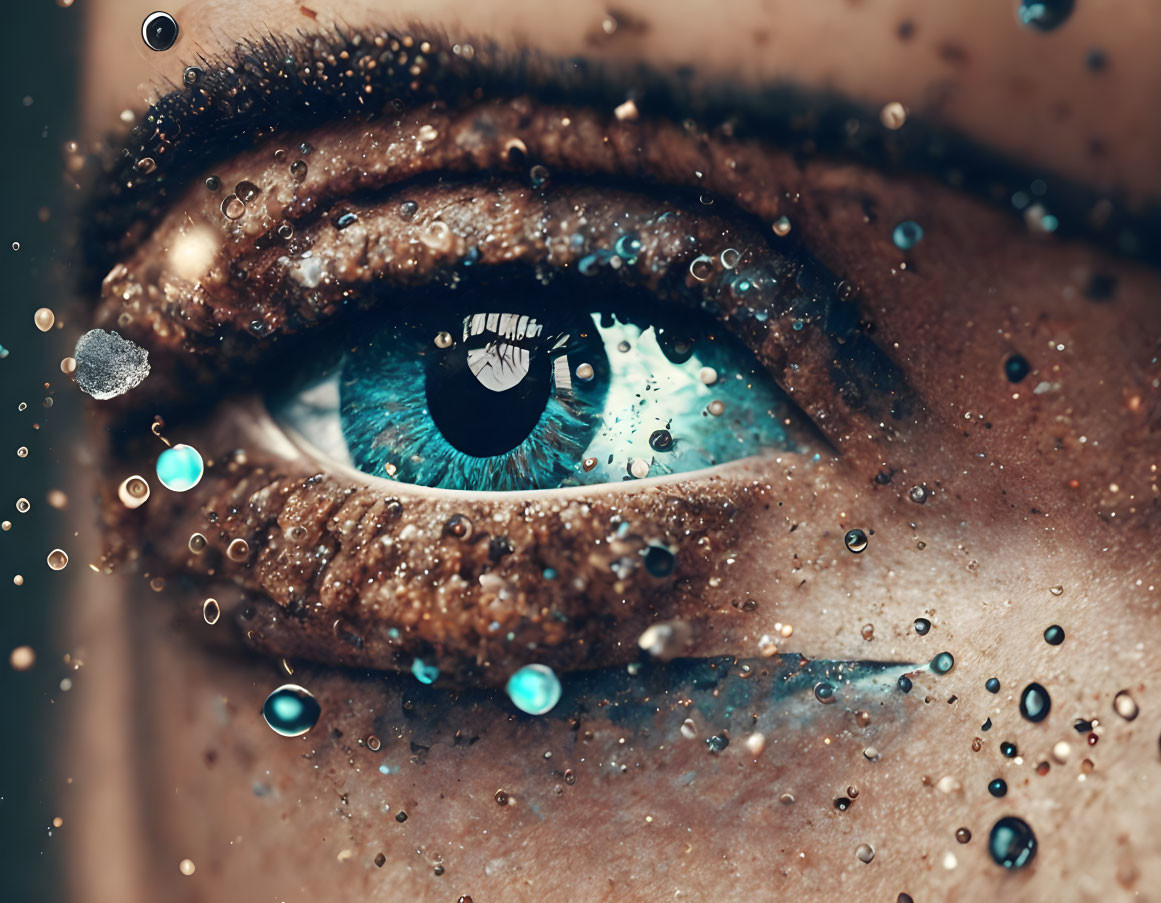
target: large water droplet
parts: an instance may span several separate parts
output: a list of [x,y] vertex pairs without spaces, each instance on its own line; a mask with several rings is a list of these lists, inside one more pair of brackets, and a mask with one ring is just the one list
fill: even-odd
[[199,452],[191,446],[179,443],[161,453],[157,459],[156,472],[159,480],[166,488],[176,492],[185,492],[197,485],[204,474],[204,462]]
[[1053,30],[1060,26],[1071,16],[1075,4],[1074,0],[1021,0],[1016,11],[1017,20],[1023,25],[1041,31],[1048,31]]
[[272,692],[265,701],[262,712],[265,720],[274,731],[284,737],[299,737],[315,726],[321,713],[321,709],[317,701],[309,691],[299,685],[285,684]]
[[64,569],[67,565],[69,560],[67,554],[62,550],[58,548],[51,551],[47,557],[47,564],[53,570],[58,571]]
[[531,664],[518,669],[509,679],[506,686],[506,691],[513,704],[522,711],[532,715],[539,715],[547,713],[559,702],[562,692],[560,681],[551,668],[540,664]]
[[844,537],[844,542],[849,551],[856,553],[860,553],[867,548],[868,542],[866,533],[862,530],[857,528],[847,531]]
[[993,826],[989,835],[989,851],[996,863],[1007,869],[1022,868],[1026,866],[1034,859],[1037,847],[1036,838],[1030,826],[1020,818],[1013,816],[1007,816],[998,820]]
[[914,221],[908,220],[899,223],[893,231],[892,238],[895,245],[901,250],[907,251],[911,249],[923,239],[924,232],[921,226]]
[[1045,719],[1051,710],[1051,699],[1046,689],[1037,683],[1033,682],[1028,685],[1021,694],[1019,709],[1022,716],[1032,722],[1039,722]]
[[947,674],[954,666],[954,658],[951,653],[946,651],[940,653],[934,657],[931,663],[932,670],[940,674]]

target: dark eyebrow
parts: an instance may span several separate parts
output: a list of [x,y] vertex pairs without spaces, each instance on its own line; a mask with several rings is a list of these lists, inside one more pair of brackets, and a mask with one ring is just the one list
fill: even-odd
[[896,132],[879,123],[879,112],[834,94],[781,83],[755,89],[701,80],[690,67],[663,71],[645,64],[616,66],[579,58],[557,58],[526,49],[512,50],[488,41],[455,42],[437,31],[332,30],[324,33],[269,37],[239,44],[227,56],[187,68],[182,85],[174,85],[148,109],[123,143],[104,151],[80,221],[87,290],[160,219],[172,197],[199,171],[283,131],[300,131],[343,119],[395,114],[434,101],[453,107],[486,98],[529,95],[547,103],[609,110],[632,98],[643,116],[664,117],[739,138],[758,138],[807,159],[817,156],[852,158],[889,174],[924,174],[1022,215],[1015,198],[1040,205],[1057,220],[1057,235],[1082,238],[1113,252],[1155,264],[1161,260],[1161,206],[1154,202],[1133,211],[1119,198],[1008,158],[957,133],[914,118]]

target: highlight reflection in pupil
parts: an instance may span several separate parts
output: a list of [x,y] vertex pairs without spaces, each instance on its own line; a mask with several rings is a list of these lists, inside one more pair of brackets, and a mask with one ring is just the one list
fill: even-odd
[[501,297],[481,296],[470,299],[467,311],[439,313],[362,329],[344,349],[341,361],[311,377],[307,387],[275,403],[276,417],[325,454],[377,476],[437,488],[506,491],[594,484],[690,472],[771,449],[798,449],[788,430],[795,409],[745,347],[696,313],[656,323],[649,314],[579,311],[562,302],[559,309],[521,309],[518,292],[505,305]]

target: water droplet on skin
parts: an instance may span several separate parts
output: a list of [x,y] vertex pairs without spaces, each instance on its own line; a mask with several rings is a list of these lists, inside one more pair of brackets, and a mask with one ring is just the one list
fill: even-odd
[[772,225],[772,230],[777,237],[784,237],[790,233],[792,226],[790,220],[785,216],[781,216],[774,221]]
[[857,553],[861,553],[867,548],[868,542],[866,533],[862,530],[857,528],[847,531],[844,537],[844,543],[850,552]]
[[712,400],[707,406],[707,411],[714,416],[720,416],[725,412],[726,406],[725,402],[720,400]]
[[863,843],[856,848],[856,857],[863,863],[870,863],[874,858],[874,850],[869,844]]
[[917,485],[909,489],[908,496],[911,502],[918,504],[924,504],[928,497],[928,492],[925,486]]
[[643,247],[643,245],[636,232],[630,232],[622,235],[618,238],[614,245],[614,252],[627,263],[631,264],[635,263]]
[[1044,639],[1049,645],[1058,646],[1064,642],[1065,636],[1064,630],[1058,625],[1053,625],[1044,630]]
[[823,681],[816,684],[813,690],[815,698],[820,702],[824,704],[830,704],[836,701],[836,693],[834,685],[825,681]]
[[1023,868],[1032,862],[1035,857],[1037,846],[1036,838],[1030,826],[1020,818],[1013,816],[1005,816],[994,824],[989,834],[988,848],[993,860],[999,865],[1007,869]]
[[707,255],[702,254],[692,260],[689,267],[690,275],[699,282],[703,282],[709,279],[713,272],[714,267],[712,258]]
[[202,71],[199,67],[191,66],[186,68],[183,74],[183,80],[186,85],[194,85],[201,77]]
[[559,680],[551,668],[540,664],[532,664],[524,666],[511,675],[506,685],[506,692],[515,706],[522,711],[531,715],[541,715],[551,711],[560,700],[562,693],[562,688]]
[[930,620],[923,618],[917,618],[914,622],[914,628],[916,633],[921,636],[925,636],[930,630],[931,624]]
[[1063,586],[1057,585],[1049,588],[1050,593],[1055,596],[1059,596],[1063,594],[1064,590]]
[[219,190],[221,186],[221,181],[219,177],[215,175],[212,175],[206,178],[205,183],[206,188],[211,192],[215,192]]
[[988,783],[988,792],[994,797],[999,798],[1005,796],[1007,792],[1007,784],[1002,778],[997,778]]
[[922,240],[925,233],[919,224],[911,220],[906,220],[898,224],[893,231],[892,239],[897,248],[904,251],[910,250]]
[[41,307],[34,312],[34,323],[37,329],[42,332],[47,332],[52,329],[55,322],[55,315],[53,311],[46,307]]
[[141,31],[143,40],[150,49],[157,52],[162,52],[168,50],[176,43],[179,32],[179,27],[175,18],[169,13],[162,11],[150,13],[143,21]]
[[719,254],[719,259],[723,267],[728,270],[734,269],[740,261],[741,257],[741,252],[734,248],[727,248]]
[[868,642],[872,641],[874,638],[874,625],[869,623],[862,626],[860,633],[863,639]]
[[676,567],[676,558],[672,551],[662,545],[649,545],[643,553],[643,561],[646,571],[652,576],[658,578],[667,577],[673,573]]
[[971,831],[965,827],[961,827],[956,830],[955,835],[957,842],[964,844],[968,843],[971,839]]
[[69,560],[67,554],[62,550],[58,548],[51,551],[47,557],[47,563],[50,569],[57,571],[64,569],[67,565]]
[[200,554],[204,551],[207,546],[207,539],[203,534],[194,532],[190,537],[188,543],[188,547],[191,553]]
[[281,736],[291,738],[301,736],[315,726],[321,714],[321,709],[317,701],[309,691],[297,684],[285,684],[272,692],[264,702],[262,713],[268,725]]
[[1000,751],[1003,756],[1007,758],[1014,758],[1017,754],[1017,745],[1009,741],[1006,741],[1000,744]]
[[223,200],[221,206],[221,210],[224,216],[231,220],[236,220],[242,217],[245,212],[245,204],[234,194],[229,194]]
[[1036,723],[1044,720],[1049,714],[1051,707],[1051,699],[1046,689],[1037,683],[1033,682],[1028,685],[1021,694],[1019,705],[1020,714],[1027,720]]
[[186,858],[179,861],[179,870],[183,876],[192,876],[196,870],[196,865],[191,859]]
[[939,674],[947,674],[954,666],[954,658],[951,653],[946,651],[940,653],[934,657],[931,663],[931,667],[933,671]]
[[407,813],[402,810],[395,814],[395,819],[398,823],[402,823],[406,821],[408,817]]
[[534,189],[539,189],[545,187],[550,180],[551,174],[547,167],[538,164],[531,167],[529,171],[529,178],[531,185]]
[[1005,361],[1003,367],[1004,373],[1009,382],[1014,383],[1020,383],[1029,373],[1031,368],[1028,362],[1022,355],[1016,354],[1012,354]]
[[290,164],[289,171],[292,177],[297,181],[302,181],[306,178],[308,171],[308,165],[303,159],[297,159]]
[[833,801],[834,808],[839,811],[847,811],[853,802],[847,797],[838,797]]
[[1017,21],[1024,26],[1040,31],[1052,31],[1066,22],[1073,12],[1075,0],[1021,0],[1016,11]]
[[467,516],[460,514],[453,514],[446,522],[444,528],[445,534],[459,539],[465,540],[470,539],[473,531],[473,523]]
[[727,748],[730,742],[727,736],[720,734],[716,734],[706,738],[706,743],[709,753],[714,754],[719,754]]
[[428,664],[421,658],[417,657],[412,661],[411,670],[416,679],[421,683],[428,685],[433,684],[439,675],[439,670],[437,666]]
[[238,537],[231,541],[227,547],[227,555],[228,559],[237,563],[244,562],[249,558],[250,550],[249,543],[245,540]]
[[898,688],[904,693],[909,693],[913,687],[913,683],[911,679],[905,675],[903,675],[898,678]]
[[1113,703],[1114,711],[1122,718],[1127,721],[1132,721],[1139,715],[1139,707],[1132,695],[1126,690],[1122,690],[1115,695]]
[[146,157],[137,161],[135,165],[136,170],[143,174],[151,174],[156,168],[156,163],[154,159],[150,157]]
[[163,451],[159,456],[156,463],[156,472],[159,480],[165,488],[175,492],[185,492],[196,486],[200,481],[204,473],[204,462],[199,452],[191,446],[179,443]]

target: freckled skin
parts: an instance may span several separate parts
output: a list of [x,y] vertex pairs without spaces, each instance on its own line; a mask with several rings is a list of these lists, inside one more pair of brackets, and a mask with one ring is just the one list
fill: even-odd
[[[800,238],[830,270],[857,285],[860,309],[922,403],[893,430],[835,400],[837,463],[740,461],[718,477],[732,492],[759,491],[776,506],[741,530],[715,530],[698,581],[720,574],[697,639],[708,651],[751,650],[778,624],[794,625],[784,652],[923,664],[946,649],[956,658],[949,674],[911,673],[914,689],[839,695],[838,702],[753,704],[772,727],[761,755],[748,751],[744,716],[731,715],[729,747],[712,757],[703,740],[722,724],[698,721],[695,741],[680,735],[681,686],[657,696],[657,721],[619,723],[606,711],[534,721],[466,703],[411,721],[404,713],[409,684],[298,663],[292,679],[273,660],[245,656],[224,638],[231,625],[195,623],[210,587],[228,610],[245,603],[228,562],[205,592],[175,579],[156,597],[130,565],[112,579],[84,574],[77,634],[89,646],[76,744],[66,763],[80,797],[73,814],[77,899],[457,899],[485,900],[719,897],[724,887],[740,898],[973,900],[1124,899],[1161,881],[1161,865],[1148,840],[1159,828],[1156,620],[1156,390],[1161,281],[1155,273],[1079,246],[1038,240],[1000,216],[945,190],[810,160],[794,177],[801,197],[788,214]],[[692,57],[712,67],[794,71],[921,108],[930,97],[948,119],[1071,173],[1154,192],[1159,132],[1134,110],[1145,94],[1123,86],[1156,81],[1156,54],[1142,52],[1159,26],[1141,6],[1077,14],[1058,34],[1028,39],[1002,5],[991,13],[863,4],[837,11],[779,10],[680,16],[631,5],[641,24],[603,43],[591,37],[605,10],[581,3],[564,10],[448,6],[434,16],[531,36],[551,50],[676,57],[721,27],[731,35]],[[143,13],[109,3],[94,17],[94,116],[141,79],[131,54],[105,61],[113,28],[134,36]],[[299,3],[193,4],[181,11],[181,53],[208,42],[210,23],[236,37],[268,13],[297,23]],[[301,741],[276,738],[257,715],[266,693],[289,679],[308,685],[324,709],[319,725]],[[1010,875],[991,863],[985,844],[992,823],[1015,814],[1033,826],[1040,846],[1032,867]],[[399,486],[406,517],[434,536],[450,509]],[[193,528],[224,544],[191,518],[150,532],[155,544],[180,559]],[[1051,692],[1052,714],[1038,725],[1019,717],[1019,693],[1033,680]],[[925,239],[905,255],[889,242],[892,225],[907,218],[923,223]],[[1116,297],[1096,305],[1083,292],[1094,271],[1117,277]],[[1098,42],[1113,61],[1096,89],[1083,54]],[[1110,155],[1095,162],[1085,156],[1091,120],[1099,121]],[[1032,372],[1014,385],[1001,370],[1012,351],[1027,357]],[[738,21],[776,41],[739,54]],[[1114,711],[1113,697],[1129,689],[1141,710],[1131,722]],[[875,531],[859,556],[842,546],[849,527]],[[619,503],[648,512],[651,489],[642,487]],[[824,405],[817,377],[801,388],[808,402]],[[906,491],[921,483],[931,491],[924,505],[910,501]],[[1067,633],[1057,648],[1042,639],[1051,623]],[[220,493],[213,473],[192,507]],[[1095,745],[1072,724],[1096,719]],[[748,613],[729,604],[746,593],[759,604]],[[1009,786],[1001,800],[985,789],[998,776]],[[189,879],[176,870],[185,856],[198,865]],[[205,439],[224,461],[231,442]],[[896,27],[911,19],[911,39],[899,43]],[[1019,758],[1003,758],[1000,742],[1015,742]],[[933,622],[925,637],[914,633],[915,617]],[[383,743],[377,756],[364,745],[373,732]],[[954,37],[956,61],[936,51]],[[875,850],[868,864],[855,853],[861,843]],[[253,446],[252,465],[275,454]],[[825,18],[829,37],[810,40]],[[101,478],[113,489],[127,472]]]

